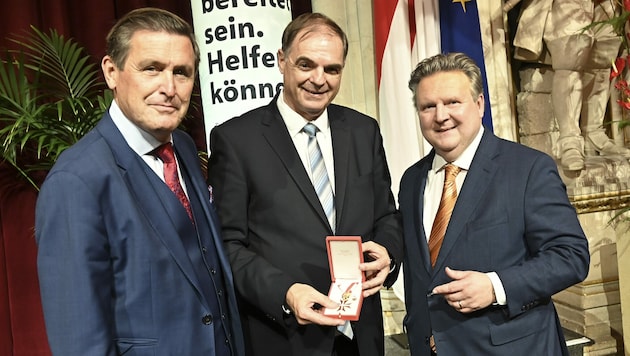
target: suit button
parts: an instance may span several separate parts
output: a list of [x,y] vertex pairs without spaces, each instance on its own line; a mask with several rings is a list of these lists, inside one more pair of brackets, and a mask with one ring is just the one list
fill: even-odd
[[212,275],[216,274],[216,270],[213,268],[211,268],[210,272],[212,273],[210,274],[214,274]]
[[206,315],[202,317],[202,322],[204,325],[208,325],[212,323],[212,316],[210,315]]
[[429,345],[430,343],[430,337],[425,337],[425,344]]
[[221,297],[223,293],[222,290],[218,290],[217,293],[218,296]]
[[207,252],[207,248],[203,246],[202,247],[201,249],[203,253],[206,253]]

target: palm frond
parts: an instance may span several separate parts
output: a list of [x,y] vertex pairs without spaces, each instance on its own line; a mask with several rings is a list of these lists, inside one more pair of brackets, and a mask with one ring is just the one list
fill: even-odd
[[47,34],[31,26],[32,32],[27,35],[17,36],[8,40],[18,45],[19,50],[7,51],[0,63],[0,141],[3,145],[2,152],[2,159],[13,165],[28,182],[38,188],[34,173],[49,170],[61,153],[93,128],[109,105],[112,99],[112,95],[102,81],[97,67],[90,60],[84,49],[71,39],[67,39],[52,28]]

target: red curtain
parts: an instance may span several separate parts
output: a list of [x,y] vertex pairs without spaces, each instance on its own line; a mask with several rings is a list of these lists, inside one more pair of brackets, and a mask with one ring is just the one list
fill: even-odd
[[[34,208],[37,195],[35,190],[18,179],[15,170],[5,163],[0,163],[0,356],[29,356],[50,355],[44,327],[36,268],[36,248],[33,231],[34,225]],[[104,53],[105,36],[116,19],[133,9],[148,6],[163,8],[171,11],[192,23],[191,2],[186,0],[115,0],[97,1],[75,0],[4,0],[0,17],[0,48],[9,48],[13,45],[6,38],[25,33],[31,25],[45,32],[52,28],[67,37],[73,38],[99,63]],[[186,127],[201,149],[206,148],[205,135],[200,113],[186,122]],[[292,0],[292,11],[294,16],[311,10],[310,0]],[[196,0],[192,2],[202,4],[203,0]]]

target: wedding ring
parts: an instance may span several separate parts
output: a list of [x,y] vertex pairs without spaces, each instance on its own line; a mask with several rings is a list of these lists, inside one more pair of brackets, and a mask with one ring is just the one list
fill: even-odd
[[458,301],[458,305],[460,310],[463,308],[461,302],[462,301]]

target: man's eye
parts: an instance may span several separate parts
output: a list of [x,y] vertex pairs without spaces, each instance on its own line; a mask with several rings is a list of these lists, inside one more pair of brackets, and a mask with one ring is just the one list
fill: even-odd
[[180,70],[175,70],[173,71],[174,75],[188,77],[190,76],[189,72],[183,69],[178,69]]
[[310,69],[310,66],[308,64],[304,63],[298,63],[297,66],[299,69],[306,70]]

